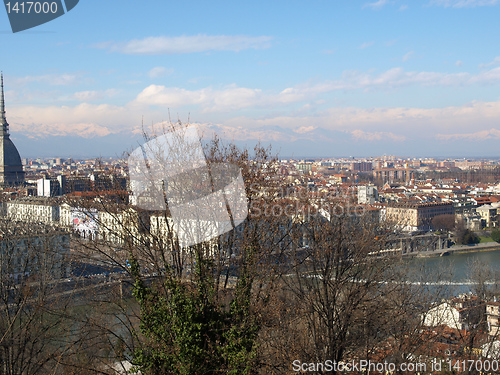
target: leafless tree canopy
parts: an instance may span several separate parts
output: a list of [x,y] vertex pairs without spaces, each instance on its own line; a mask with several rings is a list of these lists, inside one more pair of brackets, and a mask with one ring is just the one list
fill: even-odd
[[[126,188],[112,179],[85,194],[65,196],[60,209],[67,221],[66,229],[21,224],[9,219],[1,221],[0,374],[39,374],[123,373],[134,363],[143,374],[178,373],[216,373],[279,374],[290,373],[294,361],[318,363],[330,360],[338,362],[365,359],[402,363],[426,352],[430,332],[423,327],[424,314],[445,296],[445,290],[425,285],[430,278],[423,270],[409,270],[394,249],[400,230],[372,211],[352,210],[352,198],[310,189],[299,175],[293,186],[280,173],[279,162],[270,150],[259,146],[251,153],[215,138],[203,148],[209,177],[221,165],[235,165],[241,170],[248,206],[248,215],[243,222],[220,236],[189,246],[182,247],[165,192],[165,210],[145,209],[130,203]],[[103,280],[68,275],[72,268],[98,267],[108,270]],[[478,293],[487,294],[486,275],[479,266],[475,275],[478,280]],[[183,200],[199,197],[199,184],[192,183]],[[434,225],[440,229],[449,229],[449,217],[436,217]],[[83,217],[86,226],[75,227],[68,218]],[[66,279],[72,279],[72,288],[65,288]],[[222,189],[214,184],[213,191]]]

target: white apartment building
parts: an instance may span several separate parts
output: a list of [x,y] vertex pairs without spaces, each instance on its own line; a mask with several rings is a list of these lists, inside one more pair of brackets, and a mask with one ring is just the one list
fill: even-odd
[[485,306],[479,298],[475,296],[464,295],[441,303],[435,306],[422,316],[423,321],[423,325],[432,327],[441,325],[445,325],[451,328],[462,330],[465,329],[469,329],[480,323],[484,314]]
[[365,186],[358,186],[357,196],[358,200],[358,204],[372,204],[377,202],[378,200],[378,191],[376,187],[372,185],[367,185]]
[[476,208],[476,212],[481,216],[481,220],[483,220],[485,224],[486,227],[498,227],[498,222],[497,217],[498,211],[497,207],[494,206],[489,204],[487,204]]
[[59,206],[56,200],[45,197],[27,197],[4,202],[3,203],[3,215],[11,220],[27,222],[53,224],[58,224],[59,220]]

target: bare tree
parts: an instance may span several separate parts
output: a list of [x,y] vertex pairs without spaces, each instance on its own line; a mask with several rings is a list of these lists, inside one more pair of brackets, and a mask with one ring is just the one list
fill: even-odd
[[455,227],[455,215],[447,214],[443,215],[439,215],[435,216],[432,220],[432,226],[433,226],[435,230],[439,230],[452,231]]
[[74,345],[75,337],[71,329],[71,323],[67,318],[68,309],[71,300],[64,291],[65,276],[68,271],[68,234],[64,232],[42,224],[18,222],[3,217],[0,221],[0,349],[0,374],[37,374],[57,371],[59,359]]
[[[277,173],[277,161],[268,148],[256,147],[253,155],[232,145],[226,145],[216,137],[203,150],[208,168],[178,174],[166,181],[155,192],[152,184],[142,197],[136,195],[134,205],[96,193],[89,199],[68,197],[65,208],[71,212],[91,218],[96,224],[92,233],[75,229],[76,240],[75,251],[84,263],[104,265],[123,271],[119,285],[132,285],[134,301],[127,292],[107,297],[109,303],[119,306],[129,305],[119,311],[121,325],[106,326],[105,319],[93,319],[93,325],[107,332],[101,336],[113,347],[123,347],[114,351],[124,353],[127,360],[139,366],[144,373],[200,373],[204,371],[231,371],[241,373],[252,373],[255,369],[256,339],[261,326],[261,310],[268,302],[278,274],[283,269],[282,256],[293,244],[289,233],[293,224],[290,218],[280,214],[279,206],[282,210],[287,199],[276,199],[280,194],[281,182]],[[229,216],[230,230],[207,239],[186,245],[187,240],[181,236],[191,228],[183,228],[175,222],[174,204],[186,202],[218,192],[228,186],[236,187],[239,172],[242,176],[245,207],[250,211],[241,218],[233,196],[224,197]],[[152,146],[149,166],[168,157],[162,149],[156,146]],[[166,208],[140,208],[140,199],[147,202],[160,196]],[[189,144],[181,147],[174,144],[173,152],[189,151]],[[112,352],[108,362],[120,360]],[[206,224],[203,218],[191,224]],[[206,225],[205,229],[208,233],[215,227]],[[155,137],[146,137],[147,143],[154,141]],[[176,191],[176,183],[183,188]],[[204,183],[192,183],[197,180]]]
[[294,244],[293,251],[288,253],[290,267],[281,279],[280,289],[274,294],[272,303],[266,307],[267,320],[261,338],[261,351],[264,373],[286,373],[297,363],[323,363],[327,360],[337,363],[358,360],[388,361],[395,364],[407,362],[429,344],[423,329],[422,316],[440,296],[445,296],[449,290],[434,277],[435,283],[429,286],[430,277],[413,268],[413,275],[392,244],[399,243],[398,238],[401,234],[391,222],[381,220],[371,212],[364,212],[361,207],[349,208],[349,200],[344,197],[318,195],[312,191],[296,197],[295,204],[298,208],[293,216],[294,225],[290,234]]
[[[85,263],[121,271],[102,284],[113,294],[95,288],[95,296],[86,297],[93,310],[80,318],[79,324],[88,328],[81,342],[82,352],[86,353],[85,366],[69,360],[63,363],[69,369],[91,368],[104,373],[127,361],[137,365],[143,373],[288,373],[294,360],[321,362],[328,359],[338,362],[349,359],[389,358],[395,362],[403,362],[425,344],[421,315],[436,296],[409,282],[396,251],[391,248],[399,231],[373,213],[349,208],[353,197],[325,196],[308,190],[307,185],[288,187],[280,176],[277,160],[268,149],[257,147],[253,155],[232,145],[226,145],[217,137],[203,149],[206,166],[184,170],[159,184],[157,170],[169,175],[155,158],[161,161],[166,157],[162,148],[148,146],[136,153],[153,155],[143,169],[145,186],[142,197],[135,190],[132,205],[123,193],[110,196],[97,190],[86,198],[67,198],[66,210],[74,215],[82,215],[97,223],[91,230],[75,228],[76,242],[74,253]],[[204,230],[194,234],[175,221],[179,206],[222,190],[236,180],[241,171],[249,214],[240,223],[231,198],[220,201],[220,208],[227,208],[229,230],[216,233],[207,219],[188,223],[201,226]],[[141,203],[161,202],[147,208]],[[197,239],[183,237],[183,230]],[[206,207],[199,203],[198,209],[201,213]],[[216,173],[224,176],[214,182]],[[148,144],[156,138],[146,137]],[[174,153],[185,149],[174,147]]]
[[380,224],[365,217],[353,217],[343,214],[326,219],[319,215],[307,218],[300,226],[308,240],[308,246],[302,249],[304,255],[295,268],[295,276],[291,278],[290,288],[305,305],[306,311],[305,319],[314,352],[314,358],[317,362],[328,358],[339,362],[356,349],[359,342],[357,330],[365,330],[367,318],[371,320],[371,305],[376,304],[387,292],[386,281],[392,276],[387,272],[392,262],[390,256],[376,257],[377,252],[384,249],[385,239],[374,240],[380,233]]

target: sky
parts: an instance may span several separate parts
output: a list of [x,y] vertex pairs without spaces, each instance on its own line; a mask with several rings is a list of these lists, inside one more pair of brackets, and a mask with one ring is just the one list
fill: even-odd
[[12,33],[6,11],[0,10],[0,68],[4,75],[6,111],[12,138],[23,157],[73,157],[120,156],[141,142],[142,129],[151,134],[165,120],[195,123],[207,139],[214,133],[243,147],[252,148],[255,143],[269,144],[283,157],[320,157],[396,155],[406,157],[500,157],[500,0],[307,0],[239,1],[81,0],[74,9],[53,21],[25,31]]

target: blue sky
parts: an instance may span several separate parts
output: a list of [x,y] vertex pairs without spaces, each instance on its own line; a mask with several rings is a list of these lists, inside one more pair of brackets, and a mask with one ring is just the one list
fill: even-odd
[[148,127],[172,117],[198,124],[205,135],[215,132],[242,145],[250,146],[258,140],[271,144],[284,156],[376,156],[384,154],[407,156],[477,156],[500,157],[500,0],[489,0],[255,1],[190,1],[180,2],[123,0],[117,1],[81,0],[74,9],[58,19],[29,30],[12,34],[6,12],[0,12],[0,69],[4,72],[7,112],[13,138],[23,156],[115,156],[130,148],[139,138],[142,120]]

